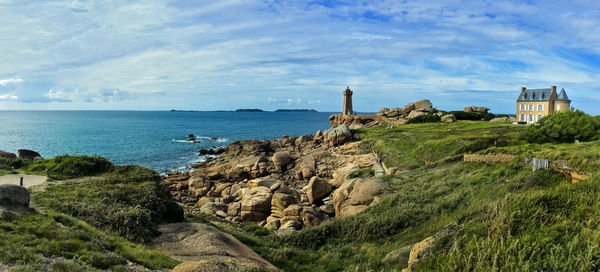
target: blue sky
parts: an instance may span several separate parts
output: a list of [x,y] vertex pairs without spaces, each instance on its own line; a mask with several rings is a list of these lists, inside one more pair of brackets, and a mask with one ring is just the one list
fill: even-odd
[[418,99],[430,99],[438,109],[452,110],[471,105],[487,106],[497,113],[512,113],[520,87],[539,88],[555,85],[566,89],[575,107],[593,114],[600,114],[600,10],[598,1],[350,1],[300,0],[278,1],[231,0],[205,1],[34,1],[0,0],[0,109],[118,109],[151,110],[185,109],[212,110],[256,107],[268,110],[280,108],[313,108],[323,111],[341,111],[343,90],[347,84],[354,90],[354,109],[360,111],[376,111],[382,107],[399,107]]

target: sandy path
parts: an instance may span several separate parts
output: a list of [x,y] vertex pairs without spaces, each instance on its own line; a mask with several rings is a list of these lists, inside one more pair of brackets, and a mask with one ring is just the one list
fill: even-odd
[[20,183],[20,177],[24,177],[24,187],[28,188],[42,184],[47,181],[47,177],[45,176],[30,175],[24,174],[12,174],[10,175],[0,176],[0,184],[12,184],[19,185]]

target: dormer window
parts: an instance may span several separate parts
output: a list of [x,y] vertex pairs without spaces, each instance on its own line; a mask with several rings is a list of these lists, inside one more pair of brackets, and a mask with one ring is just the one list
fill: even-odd
[[527,99],[527,93],[525,93],[524,96],[525,99]]
[[545,93],[542,92],[541,94],[541,98],[544,99],[545,97]]
[[530,99],[535,99],[535,93],[532,93],[532,98]]

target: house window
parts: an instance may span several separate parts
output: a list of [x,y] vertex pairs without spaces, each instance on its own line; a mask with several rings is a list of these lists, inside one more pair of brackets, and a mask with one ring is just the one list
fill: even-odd
[[529,121],[530,123],[533,122],[533,115],[529,115]]
[[536,122],[538,122],[542,117],[542,115],[537,115]]
[[539,104],[538,107],[538,111],[543,111],[543,104]]
[[524,104],[520,104],[520,109],[521,111],[525,111],[526,109]]
[[534,106],[535,105],[531,104],[529,106],[529,111],[534,111]]
[[556,108],[558,110],[560,110],[560,105],[557,105]]
[[520,116],[520,121],[524,121],[523,122],[525,121],[525,116],[526,115],[522,114]]

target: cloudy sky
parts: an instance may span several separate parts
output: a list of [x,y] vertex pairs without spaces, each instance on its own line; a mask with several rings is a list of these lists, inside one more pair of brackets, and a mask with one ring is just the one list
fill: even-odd
[[313,108],[323,111],[341,111],[343,89],[348,85],[354,90],[354,109],[360,111],[376,111],[381,107],[397,107],[419,99],[429,99],[440,109],[453,110],[472,104],[487,106],[497,113],[512,113],[520,87],[539,88],[555,85],[566,89],[575,107],[600,115],[600,4],[597,0],[583,1],[419,1],[405,0],[359,1],[247,0],[191,1],[32,1],[0,0],[0,109],[121,109],[152,110],[185,109],[210,110],[255,107],[270,110],[280,108]]

